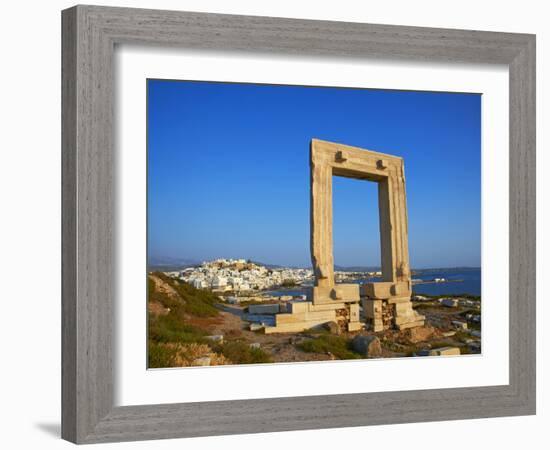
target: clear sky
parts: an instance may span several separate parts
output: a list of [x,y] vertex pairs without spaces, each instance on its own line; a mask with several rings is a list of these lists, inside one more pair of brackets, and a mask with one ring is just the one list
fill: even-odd
[[[480,266],[481,234],[481,95],[469,94],[197,82],[160,80],[148,80],[148,253],[150,258],[182,258],[200,261],[221,257],[250,259],[265,263],[310,267],[309,244],[309,144],[312,137],[402,156],[405,161],[411,267],[415,268],[469,266]],[[334,177],[334,243],[335,265],[379,266],[380,258],[376,183]]]

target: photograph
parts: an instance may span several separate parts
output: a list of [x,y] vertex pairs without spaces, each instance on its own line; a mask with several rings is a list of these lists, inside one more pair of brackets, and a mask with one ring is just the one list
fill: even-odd
[[157,79],[147,79],[147,367],[151,369],[180,367],[303,362],[385,358],[481,355],[481,93],[437,92]]

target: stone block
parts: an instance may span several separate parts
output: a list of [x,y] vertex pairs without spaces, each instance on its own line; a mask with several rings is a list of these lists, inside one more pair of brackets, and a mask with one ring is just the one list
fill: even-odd
[[280,324],[275,326],[265,327],[264,331],[266,335],[267,334],[280,333],[299,332],[303,331],[308,328],[311,328],[304,322],[298,322],[296,323]]
[[405,324],[409,322],[414,322],[421,319],[416,316],[417,315],[406,315],[396,316],[394,319],[395,325],[400,325]]
[[381,317],[382,311],[382,300],[376,300],[363,298],[362,302],[364,314],[366,318],[370,318]]
[[250,331],[258,331],[263,329],[264,327],[264,325],[259,323],[250,323],[249,326]]
[[303,313],[281,313],[275,316],[275,324],[278,325],[283,324],[300,323],[306,321],[306,312],[301,312]]
[[405,296],[410,297],[411,293],[410,284],[409,282],[398,282],[394,283],[390,290],[390,292],[393,296],[402,297],[400,296]]
[[402,330],[415,327],[419,327],[424,325],[424,319],[415,321],[411,322],[408,322],[400,324],[396,324],[397,328],[400,330]]
[[251,314],[276,314],[280,312],[280,308],[279,304],[259,304],[257,305],[249,305],[248,308],[248,313]]
[[359,320],[359,313],[360,309],[359,308],[359,304],[355,303],[354,304],[350,304],[349,308],[349,318],[350,322],[358,322]]
[[388,299],[392,297],[406,297],[410,299],[411,292],[409,282],[375,282],[373,283],[367,283],[361,286],[361,294],[368,297],[378,299]]
[[375,299],[387,299],[392,296],[391,292],[392,282],[377,282],[373,283],[367,283],[361,286],[361,294],[368,297]]
[[364,324],[360,322],[350,322],[347,324],[347,328],[349,332],[359,331],[363,329],[364,328]]
[[336,303],[318,304],[314,304],[310,303],[309,306],[308,311],[313,312],[325,311],[343,309],[346,307],[346,303]]
[[460,349],[457,347],[443,347],[441,348],[433,349],[429,352],[429,356],[447,356],[460,355]]
[[292,301],[287,304],[287,310],[288,312],[293,314],[298,313],[302,313],[307,312],[312,304],[311,302],[293,301]]
[[321,311],[311,312],[311,311],[300,313],[293,313],[279,314],[275,316],[275,321],[276,325],[283,324],[298,323],[302,322],[315,321],[321,323],[332,321],[336,321],[336,314],[335,310],[328,310],[326,311]]
[[412,303],[410,302],[402,302],[404,303],[399,303],[395,304],[395,312],[396,316],[410,316],[414,315],[414,311],[412,307]]
[[468,329],[468,325],[467,322],[459,321],[452,321],[451,323],[455,328],[463,330],[467,330]]
[[357,284],[337,284],[333,286],[316,286],[312,288],[312,300],[315,305],[319,304],[336,303],[360,302],[359,285]]
[[[265,334],[281,333],[298,332],[321,326],[330,321],[325,319],[313,319],[307,320],[294,322],[284,323],[277,322],[275,326],[267,327],[266,326],[264,330]],[[331,320],[335,322],[335,315]]]
[[439,300],[441,305],[447,307],[457,307],[458,305],[458,301],[457,299],[449,298],[443,298]]
[[220,343],[220,344],[223,343],[224,339],[224,336],[222,335],[212,335],[210,336],[206,336],[206,340],[207,339],[213,342]]

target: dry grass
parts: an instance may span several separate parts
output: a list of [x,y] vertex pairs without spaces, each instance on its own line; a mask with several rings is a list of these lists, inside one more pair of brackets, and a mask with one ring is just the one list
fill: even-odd
[[164,344],[157,344],[155,349],[150,347],[150,353],[152,352],[157,359],[160,353],[160,359],[157,364],[151,367],[184,367],[197,366],[199,358],[210,358],[210,366],[219,365],[226,365],[231,363],[224,355],[216,353],[206,344],[191,343],[187,344],[173,343],[168,343]]

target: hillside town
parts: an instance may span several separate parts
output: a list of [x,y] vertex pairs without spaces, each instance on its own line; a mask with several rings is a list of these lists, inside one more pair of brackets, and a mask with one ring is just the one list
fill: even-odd
[[[271,268],[243,259],[221,259],[206,261],[197,267],[189,267],[180,271],[167,273],[171,276],[178,278],[190,284],[197,289],[209,289],[217,293],[230,292],[244,292],[278,288],[282,286],[290,287],[295,286],[307,286],[313,284],[313,273],[312,269],[282,267]],[[340,272],[336,271],[335,275],[336,281],[344,281],[367,276],[380,276],[381,272]]]

